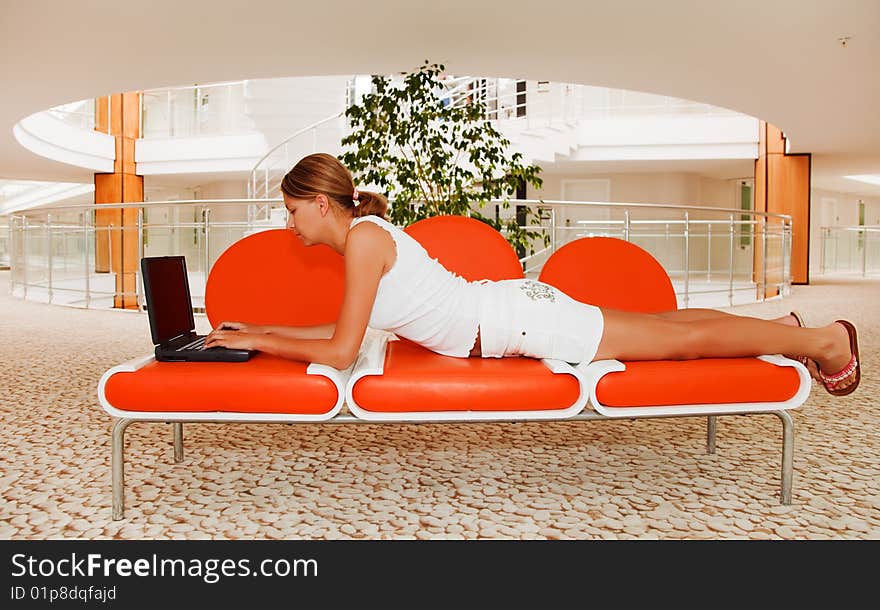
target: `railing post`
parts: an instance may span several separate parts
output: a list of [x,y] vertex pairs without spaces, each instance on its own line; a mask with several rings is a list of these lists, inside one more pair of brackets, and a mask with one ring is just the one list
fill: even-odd
[[685,283],[684,294],[684,301],[685,309],[689,308],[689,212],[685,210],[684,217],[685,215],[684,236],[685,243],[684,264],[684,272],[685,274],[684,279]]
[[[144,256],[144,242],[143,238],[144,224],[143,225],[144,208],[138,208],[137,223],[138,258],[139,263]],[[136,272],[136,301],[140,310],[141,305],[141,284],[143,280],[140,270],[140,264],[137,265]]]
[[140,130],[141,138],[145,132],[144,111],[144,94],[142,90],[138,96],[138,115]]
[[195,127],[194,132],[197,136],[201,135],[200,133],[201,115],[200,92],[200,88],[197,86],[195,89],[195,98],[194,115]]
[[22,219],[22,265],[23,297],[25,299],[27,298],[28,286],[27,267],[28,269],[27,244],[28,241],[27,236],[27,216],[23,214]]
[[624,210],[624,241],[630,242],[630,214],[629,210]]
[[83,232],[85,247],[85,298],[86,308],[89,308],[90,304],[90,282],[91,270],[90,249],[91,241],[88,232],[88,221],[91,215],[91,211],[85,211],[83,214]]
[[707,225],[707,281],[711,283],[711,279],[712,263],[711,265],[712,257],[711,239],[712,235],[712,221],[710,220]]
[[868,233],[866,229],[862,228],[859,229],[860,235],[860,241],[862,245],[862,276],[865,277],[866,276],[867,262],[867,255],[868,245],[867,241],[868,237]]
[[766,300],[767,283],[767,219],[766,215],[762,217],[761,229],[762,237],[762,287],[761,300],[762,302]]
[[551,255],[556,252],[557,248],[556,223],[556,207],[551,207],[550,211],[551,213],[550,219],[551,225]]
[[204,228],[205,242],[204,249],[205,247],[204,274],[204,284],[206,289],[208,280],[209,270],[209,222],[210,208],[205,208],[204,213]]
[[790,290],[790,272],[789,268],[790,264],[790,258],[788,255],[788,246],[789,242],[788,235],[789,231],[788,227],[788,223],[784,217],[782,220],[782,288],[783,296],[788,294]]
[[51,304],[53,299],[53,290],[52,286],[53,278],[53,256],[52,249],[51,226],[51,213],[47,213],[46,222],[47,251],[48,267],[48,303]]
[[174,136],[174,127],[173,108],[171,95],[171,91],[169,89],[166,93],[166,106],[168,118],[168,133],[169,137]]
[[820,254],[820,274],[824,275],[825,273],[826,240],[828,232],[826,227],[821,227]]
[[729,305],[733,306],[733,286],[734,264],[734,260],[735,250],[734,245],[735,237],[734,214],[730,214],[729,229],[730,238],[729,253]]

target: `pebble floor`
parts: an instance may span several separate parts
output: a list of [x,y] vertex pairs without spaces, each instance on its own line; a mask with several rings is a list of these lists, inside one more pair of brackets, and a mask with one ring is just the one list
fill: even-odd
[[[864,373],[858,392],[836,400],[815,384],[808,402],[793,412],[795,435],[793,505],[780,506],[781,422],[773,416],[718,417],[717,453],[706,454],[706,418],[580,422],[373,425],[185,424],[185,462],[174,464],[171,426],[163,423],[134,423],[126,433],[126,519],[110,520],[110,418],[97,403],[96,387],[101,374],[113,365],[151,352],[147,316],[138,313],[85,310],[29,303],[9,296],[9,271],[0,271],[0,494],[0,539],[338,539],[342,538],[645,539],[743,538],[758,539],[875,539],[880,537],[880,384],[877,377],[880,330],[880,280],[825,278],[792,289],[792,297],[725,310],[769,319],[798,308],[814,326],[845,316],[859,326]],[[209,327],[202,316],[196,326],[203,333]]]

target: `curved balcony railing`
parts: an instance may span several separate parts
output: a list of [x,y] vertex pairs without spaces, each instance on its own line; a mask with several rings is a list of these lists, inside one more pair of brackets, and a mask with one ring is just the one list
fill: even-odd
[[[507,78],[449,77],[443,80],[444,89],[437,91],[437,96],[445,105],[460,106],[481,102],[485,109],[485,121],[516,121],[526,129],[572,125],[581,119],[610,118],[627,118],[637,116],[700,115],[711,116],[740,114],[723,108],[660,95],[574,84],[520,80]],[[272,199],[280,196],[280,181],[293,164],[305,155],[322,150],[334,154],[339,148],[345,126],[342,111],[299,130],[271,149],[253,168],[248,184],[248,196],[255,199]],[[355,103],[356,96],[349,92],[347,104]],[[393,80],[398,83],[403,77],[395,76]]]
[[[129,240],[137,240],[137,256],[184,255],[187,260],[193,304],[197,311],[204,307],[204,289],[212,264],[228,246],[250,233],[285,226],[286,211],[278,200],[272,201],[268,214],[259,221],[248,215],[255,200],[226,200],[92,205],[38,208],[10,216],[10,284],[13,295],[42,302],[87,307],[113,307],[115,297],[133,297],[142,306],[142,284],[138,276],[134,293],[117,293],[114,272],[96,272],[96,252],[113,253],[123,231]],[[640,204],[513,200],[509,209],[497,202],[480,210],[485,216],[494,205],[499,219],[515,218],[517,207],[536,207],[543,224],[526,227],[534,236],[535,253],[520,258],[527,277],[537,277],[545,261],[556,249],[581,236],[613,236],[635,243],[650,252],[670,274],[681,307],[713,307],[752,302],[790,293],[791,219],[787,216],[730,209]],[[137,209],[137,223],[127,227],[96,225],[96,211]],[[550,245],[545,248],[543,236],[548,236]]]
[[0,217],[0,270],[4,270],[10,268],[10,254],[9,250],[10,246],[10,234],[8,221],[6,218]]
[[[250,198],[271,200],[280,196],[280,184],[285,174],[290,170],[294,161],[314,152],[325,151],[340,147],[342,122],[344,111],[339,112],[300,129],[271,149],[255,164],[248,182],[248,193]],[[328,136],[334,145],[328,148]]]
[[142,134],[144,139],[157,138],[212,136],[232,135],[253,132],[254,128],[244,111],[244,94],[246,81],[242,81],[146,90],[141,97]]
[[820,227],[821,240],[820,245],[820,273],[856,273],[865,276],[880,274],[880,225],[871,226],[860,225],[858,226],[830,227]]
[[496,78],[462,77],[447,81],[448,90],[440,94],[440,99],[447,100],[452,105],[464,105],[478,101],[484,103],[486,120],[522,119],[526,128],[550,127],[564,123],[570,124],[582,119],[628,118],[642,116],[717,116],[740,115],[734,111],[709,105],[671,97],[639,92],[567,83]]
[[[96,127],[95,112],[95,99],[86,99],[50,108],[47,112],[56,118],[73,127],[84,130],[94,130]],[[110,104],[106,104],[107,112],[109,113]],[[107,125],[109,126],[110,122],[108,117]]]

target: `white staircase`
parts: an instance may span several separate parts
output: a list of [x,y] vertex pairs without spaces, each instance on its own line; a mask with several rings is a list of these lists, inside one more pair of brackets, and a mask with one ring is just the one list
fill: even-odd
[[523,163],[557,162],[566,158],[575,153],[578,147],[578,123],[574,121],[561,121],[550,124],[530,127],[525,117],[517,119],[510,119],[495,121],[495,127],[511,141],[512,148],[523,155]]

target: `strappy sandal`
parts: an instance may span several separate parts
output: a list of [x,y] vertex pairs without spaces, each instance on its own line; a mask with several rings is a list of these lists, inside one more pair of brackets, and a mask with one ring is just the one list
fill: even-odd
[[[796,356],[796,360],[803,364],[810,374],[812,378],[820,382],[822,381],[819,375],[819,367],[813,360],[806,356]],[[800,328],[807,328],[807,325],[803,316],[803,315],[796,311],[792,311],[788,314],[796,319],[797,323]]]
[[[845,320],[837,320],[836,322],[842,324],[846,329],[849,336],[850,350],[852,355],[850,361],[842,370],[835,374],[831,375],[826,375],[819,368],[819,374],[822,384],[829,393],[835,396],[845,396],[853,392],[858,386],[860,382],[860,374],[859,353],[857,331],[853,324]],[[853,384],[841,389],[836,388],[843,381],[855,375]]]

